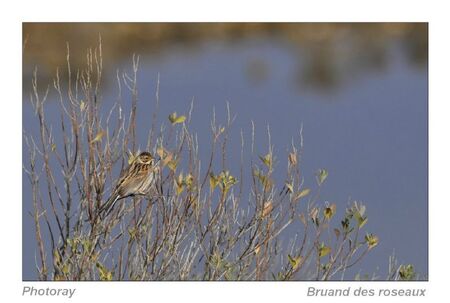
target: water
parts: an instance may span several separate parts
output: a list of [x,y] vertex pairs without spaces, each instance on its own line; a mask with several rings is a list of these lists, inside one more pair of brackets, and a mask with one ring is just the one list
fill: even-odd
[[[240,156],[240,130],[245,134],[247,150],[250,150],[251,121],[255,123],[256,135],[255,149],[258,154],[266,154],[268,149],[267,126],[270,128],[277,168],[277,183],[283,183],[287,151],[293,138],[298,138],[299,130],[303,126],[304,150],[302,165],[306,186],[315,188],[314,173],[320,168],[327,168],[329,175],[320,200],[336,203],[339,209],[344,210],[349,201],[362,201],[367,207],[369,219],[365,229],[379,236],[380,243],[358,267],[360,274],[376,272],[382,280],[387,276],[388,258],[394,251],[400,263],[412,263],[420,274],[428,276],[428,144],[427,129],[428,76],[426,67],[410,63],[400,45],[392,43],[377,68],[349,66],[341,62],[336,63],[335,75],[324,77],[308,74],[309,53],[271,40],[254,39],[240,44],[206,43],[194,51],[187,51],[181,46],[169,48],[162,58],[153,58],[142,53],[138,76],[139,102],[138,125],[150,124],[157,78],[160,74],[160,122],[172,112],[187,113],[194,98],[194,108],[191,129],[199,135],[200,156],[205,164],[209,150],[211,113],[215,110],[218,121],[225,123],[227,101],[235,116],[228,155],[231,171],[237,174]],[[23,232],[23,279],[34,279],[35,242],[33,233]],[[37,125],[29,105],[24,103],[24,130],[32,129]],[[103,92],[103,103],[111,102],[117,99],[117,88],[112,81]],[[114,74],[115,68],[131,71],[131,59],[108,68],[104,74]],[[27,213],[30,207],[24,204],[24,231],[35,230]],[[24,201],[30,201],[30,185],[24,177]],[[147,133],[137,131],[141,148],[147,143]],[[49,102],[49,113],[56,113],[56,102]]]

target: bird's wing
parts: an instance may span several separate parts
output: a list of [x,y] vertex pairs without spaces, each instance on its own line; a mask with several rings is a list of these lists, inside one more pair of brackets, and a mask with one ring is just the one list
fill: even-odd
[[122,171],[115,186],[114,191],[117,195],[120,190],[127,182],[127,180],[135,174],[137,170],[135,163],[130,164],[126,169]]
[[118,192],[121,197],[124,197],[132,194],[136,192],[146,179],[149,178],[149,170],[144,167],[138,167],[135,169],[130,171],[130,173],[122,182],[120,186],[120,188],[118,188]]

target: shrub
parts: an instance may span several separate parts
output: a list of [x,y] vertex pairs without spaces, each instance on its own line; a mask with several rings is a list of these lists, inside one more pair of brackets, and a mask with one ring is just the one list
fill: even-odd
[[[306,187],[300,168],[303,146],[302,129],[297,142],[280,162],[286,163],[286,182],[280,187],[272,175],[277,167],[268,129],[269,146],[267,151],[254,151],[254,135],[257,130],[252,124],[251,152],[252,156],[249,164],[244,162],[243,153],[247,145],[241,132],[241,160],[239,172],[228,169],[226,151],[233,119],[228,105],[225,125],[219,125],[212,114],[210,154],[205,167],[199,158],[199,145],[190,127],[193,105],[186,114],[173,113],[167,119],[161,119],[157,110],[152,114],[152,123],[149,127],[146,149],[161,157],[161,171],[156,185],[157,193],[144,197],[129,198],[127,203],[121,203],[105,220],[96,220],[96,211],[107,198],[108,188],[115,180],[114,168],[125,168],[138,151],[136,113],[138,106],[137,76],[139,57],[133,55],[133,73],[117,76],[119,89],[126,88],[131,100],[130,113],[125,113],[122,99],[112,104],[105,119],[101,119],[102,56],[100,43],[97,49],[87,51],[87,62],[84,70],[73,72],[67,49],[67,82],[63,85],[58,70],[51,89],[57,96],[61,117],[58,124],[48,123],[46,106],[50,88],[41,93],[36,70],[32,82],[33,91],[29,99],[35,111],[38,135],[24,130],[24,141],[28,149],[24,168],[31,184],[32,200],[23,203],[32,203],[38,259],[37,266],[38,278],[42,280],[301,280],[343,279],[347,269],[356,265],[378,244],[378,237],[362,231],[368,221],[363,204],[355,202],[349,205],[342,218],[337,219],[338,204],[321,201],[320,191],[328,179],[328,170],[318,169],[315,186]],[[289,227],[295,231],[287,243],[282,236]],[[159,105],[159,79],[156,90],[156,110]],[[401,270],[400,277],[410,277],[409,271]],[[244,175],[247,171],[251,177],[244,185]],[[215,170],[217,158],[223,169]],[[53,131],[60,129],[60,137]]]

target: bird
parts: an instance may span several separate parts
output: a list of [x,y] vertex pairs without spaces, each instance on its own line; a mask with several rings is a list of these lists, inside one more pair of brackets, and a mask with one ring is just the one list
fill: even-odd
[[158,165],[159,161],[155,161],[155,159],[150,152],[141,152],[122,173],[117,182],[111,195],[104,204],[99,207],[97,214],[103,219],[108,216],[113,209],[117,201],[129,197],[139,195],[148,195],[155,183],[158,170]]

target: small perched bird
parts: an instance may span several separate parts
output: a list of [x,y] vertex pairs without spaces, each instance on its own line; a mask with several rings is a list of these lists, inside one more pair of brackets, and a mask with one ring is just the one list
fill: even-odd
[[158,169],[158,164],[153,157],[151,153],[147,152],[143,152],[138,155],[121,175],[110,197],[98,210],[98,214],[102,219],[109,215],[109,214],[113,209],[117,201],[131,196],[142,195],[147,195],[150,191],[155,182]]

